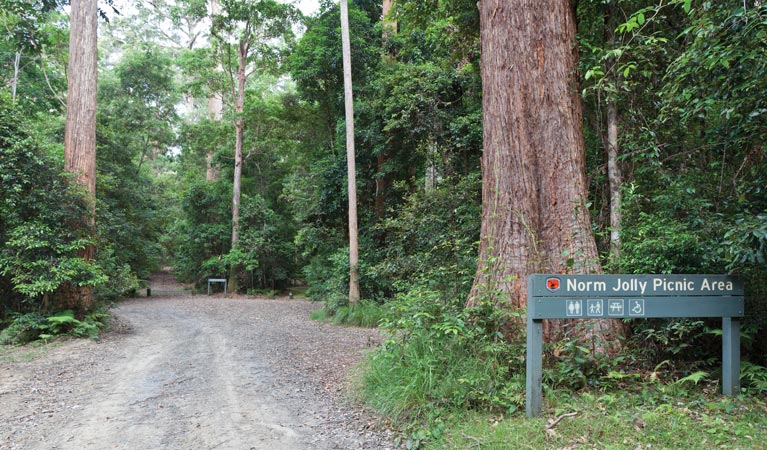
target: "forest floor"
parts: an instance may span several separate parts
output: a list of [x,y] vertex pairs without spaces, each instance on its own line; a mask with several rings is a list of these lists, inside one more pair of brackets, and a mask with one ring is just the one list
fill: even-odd
[[[337,327],[311,321],[308,315],[319,306],[303,300],[268,299],[218,294],[153,297],[127,300],[114,307],[111,329],[98,340],[68,340],[51,345],[8,349],[0,351],[0,449],[390,449],[392,436],[382,423],[347,395],[350,374],[368,349],[376,346],[381,338],[375,330]],[[179,288],[168,274],[152,279],[152,290]]]

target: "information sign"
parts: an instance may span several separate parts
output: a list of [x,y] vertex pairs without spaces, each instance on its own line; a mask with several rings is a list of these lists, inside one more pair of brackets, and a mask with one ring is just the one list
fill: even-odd
[[723,321],[723,394],[734,395],[739,389],[740,361],[739,323],[738,318],[744,315],[744,290],[742,281],[726,275],[537,275],[528,276],[527,392],[527,413],[529,417],[540,415],[542,406],[542,319],[652,318],[705,317],[721,317]]

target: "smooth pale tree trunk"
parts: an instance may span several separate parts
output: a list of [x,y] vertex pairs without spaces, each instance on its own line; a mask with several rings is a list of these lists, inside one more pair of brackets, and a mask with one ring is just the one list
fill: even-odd
[[[582,111],[576,69],[578,65],[575,32],[576,26],[573,5],[567,0],[532,1],[484,0],[479,3],[482,60],[484,149],[482,160],[482,218],[478,268],[469,300],[469,304],[486,299],[511,307],[524,308],[527,304],[527,275],[534,273],[599,273],[601,269],[588,211],[585,170],[585,148],[582,131]],[[596,351],[605,351],[618,345],[613,338],[623,333],[622,323],[610,320],[589,321],[593,328],[582,337],[591,338]],[[564,322],[546,321],[545,334],[550,338],[560,335]]]
[[345,103],[346,141],[347,156],[348,194],[350,274],[349,293],[349,301],[352,305],[360,300],[359,278],[358,269],[359,264],[358,247],[357,207],[356,188],[356,169],[354,135],[354,116],[352,82],[350,40],[349,33],[348,0],[341,0],[340,4],[341,20],[343,68]]
[[[95,228],[96,182],[96,110],[97,86],[97,0],[71,0],[69,49],[67,106],[64,143],[65,170],[75,174],[77,182],[84,187],[90,207],[88,216],[84,222],[91,228]],[[64,286],[62,294],[67,307],[83,310],[91,307],[94,299],[93,286]],[[95,257],[95,247],[89,245],[79,255],[89,263]]]
[[[618,158],[620,149],[618,140],[619,124],[617,101],[617,95],[619,80],[615,68],[616,61],[610,57],[606,62],[605,73],[609,84],[614,88],[606,93],[606,135],[603,139],[607,154],[608,180],[610,199],[610,259],[614,260],[620,257],[622,217],[622,194],[621,190],[622,180],[622,173]],[[616,2],[612,1],[606,4],[604,35],[610,49],[616,48],[615,30],[616,26]]]
[[17,86],[18,84],[20,70],[21,52],[16,52],[14,56],[14,72],[13,77],[11,81],[12,101],[14,103],[16,103]]
[[618,159],[619,152],[618,133],[618,118],[617,107],[614,100],[610,100],[607,105],[607,155],[608,175],[610,198],[610,255],[611,259],[616,259],[620,257],[622,217],[622,194],[621,190],[622,180],[622,174]]
[[[240,219],[241,182],[242,176],[244,135],[244,119],[242,116],[244,109],[244,105],[247,63],[247,58],[249,50],[249,42],[246,40],[239,41],[238,54],[239,63],[237,73],[237,81],[235,97],[235,111],[236,115],[235,124],[235,159],[232,194],[232,226],[231,249],[234,250],[239,246]],[[238,264],[232,268],[229,284],[233,293],[238,289],[238,276],[243,268]]]
[[[207,112],[209,120],[220,121],[223,116],[223,102],[220,94],[211,94],[208,98]],[[215,154],[215,148],[209,148],[206,157],[206,181],[212,182],[220,180],[221,176],[220,166],[213,161]]]
[[[209,120],[220,121],[223,115],[223,99],[220,93],[211,93],[208,98],[207,111]],[[206,157],[206,181],[210,182],[220,180],[221,174],[220,166],[213,162],[215,152],[215,148],[209,148]],[[210,17],[220,14],[220,6],[218,0],[212,0],[209,2],[210,8]],[[218,65],[216,71],[221,73],[222,67]]]
[[235,120],[235,160],[233,184],[232,217],[232,248],[236,247],[239,240],[239,230],[240,208],[241,185],[243,157],[244,121],[242,115],[244,108],[244,94],[246,78],[245,74],[246,66],[246,54],[241,52],[243,44],[241,43],[240,63],[237,73],[237,89],[235,103],[235,110],[237,116]]
[[439,154],[436,142],[432,138],[428,145],[428,158],[426,163],[425,176],[425,192],[432,192],[436,188],[438,177],[439,176],[436,164],[436,160],[439,156]]

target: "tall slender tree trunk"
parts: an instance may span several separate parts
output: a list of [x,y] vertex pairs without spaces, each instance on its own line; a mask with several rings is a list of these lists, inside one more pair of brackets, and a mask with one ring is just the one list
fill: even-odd
[[13,77],[11,81],[12,101],[15,105],[16,101],[17,89],[19,77],[20,69],[21,53],[20,51],[15,53],[14,58],[14,68],[13,66],[14,72]]
[[[527,305],[527,275],[534,273],[597,273],[601,270],[586,203],[585,148],[582,131],[582,114],[577,72],[576,24],[573,6],[568,0],[527,1],[483,0],[480,4],[481,72],[483,87],[483,121],[484,133],[481,243],[478,268],[470,296],[469,303],[488,297],[498,303],[521,308]],[[588,334],[599,352],[611,346],[605,341],[622,331],[622,324],[616,320],[592,321],[594,328]],[[564,323],[547,321],[545,332],[548,337],[556,336]]]
[[[90,207],[88,216],[84,222],[91,228],[95,228],[96,182],[96,110],[97,86],[97,0],[71,0],[69,49],[67,106],[64,143],[65,170],[75,174],[77,182],[84,187]],[[70,285],[64,288],[62,293],[66,306],[82,310],[92,307],[94,297],[93,286],[81,287]],[[89,263],[95,257],[95,247],[89,245],[79,255]]]
[[[215,121],[221,121],[223,114],[223,101],[221,95],[217,93],[213,93],[208,98],[207,111],[209,119]],[[209,148],[206,154],[206,181],[218,181],[221,177],[221,173],[220,166],[214,162],[215,148]]]
[[436,161],[439,155],[437,144],[435,138],[431,137],[429,141],[428,146],[428,150],[425,173],[425,185],[424,183],[425,192],[431,192],[436,188],[438,176],[439,176],[437,168]]
[[[213,92],[209,94],[207,107],[208,119],[216,121],[221,121],[223,114],[223,99],[220,93]],[[206,159],[206,181],[210,182],[220,180],[221,175],[220,166],[212,161],[216,152],[214,147],[207,150]],[[210,17],[220,14],[220,6],[218,0],[210,0]],[[222,71],[221,65],[217,65],[216,69],[217,73]]]
[[341,0],[340,5],[342,37],[342,47],[345,105],[346,139],[347,159],[348,193],[350,276],[349,291],[349,301],[352,305],[360,300],[359,277],[358,270],[359,266],[357,212],[356,177],[355,145],[354,138],[354,117],[351,63],[348,10],[348,0]]
[[244,110],[244,106],[247,63],[247,58],[250,44],[246,39],[239,42],[238,57],[239,63],[236,77],[235,110],[236,115],[235,124],[235,161],[233,183],[232,218],[232,236],[231,243],[233,249],[237,246],[239,239],[240,200],[241,196],[241,185],[243,158],[244,134],[244,118],[242,117]]
[[[605,73],[609,84],[614,88],[606,92],[606,124],[607,134],[603,139],[607,154],[608,178],[610,201],[610,258],[614,260],[620,257],[622,217],[622,173],[618,158],[620,149],[618,140],[619,124],[617,101],[619,80],[615,68],[616,61],[612,57],[606,61]],[[604,33],[606,42],[610,49],[616,48],[616,41],[615,30],[617,21],[615,17],[616,9],[616,0],[606,4]]]
[[[232,226],[231,249],[233,250],[239,246],[240,220],[241,182],[242,175],[244,136],[244,120],[242,116],[244,109],[245,86],[246,80],[247,59],[249,43],[245,40],[239,42],[239,64],[237,72],[237,80],[235,102],[235,110],[236,114],[235,125],[235,159],[232,194]],[[232,268],[232,273],[230,283],[233,292],[238,288],[237,278],[241,270],[240,264]]]
[[611,259],[616,259],[620,256],[622,217],[622,194],[621,190],[622,180],[622,174],[618,159],[619,152],[618,133],[618,115],[616,101],[612,98],[607,105],[607,155],[608,175],[610,198],[610,255]]

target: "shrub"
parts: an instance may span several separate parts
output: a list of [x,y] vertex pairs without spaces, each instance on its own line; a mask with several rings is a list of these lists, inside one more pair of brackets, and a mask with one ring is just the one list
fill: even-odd
[[389,304],[390,310],[383,322],[391,337],[372,356],[364,378],[365,393],[370,403],[386,414],[398,419],[419,421],[432,418],[440,411],[461,408],[479,408],[511,412],[522,406],[524,402],[525,379],[524,358],[525,346],[522,340],[507,341],[501,331],[510,321],[518,320],[518,314],[504,310],[488,303],[481,303],[475,307],[465,307],[463,298],[444,298],[439,292],[422,289],[416,289],[406,294],[401,294]]
[[16,111],[7,97],[0,95],[0,198],[0,302],[0,306],[15,311],[27,311],[46,306],[55,297],[57,289],[64,283],[76,285],[99,285],[107,279],[98,264],[86,264],[77,253],[93,242],[90,236],[92,231],[84,219],[89,214],[86,202],[71,182],[71,176],[63,173],[61,161],[47,153],[40,144],[25,131],[20,113]]
[[23,344],[41,339],[49,339],[55,336],[67,335],[71,336],[97,338],[104,325],[103,321],[109,316],[105,313],[95,312],[88,315],[81,320],[76,319],[73,310],[64,310],[47,317],[36,312],[18,315],[13,319],[8,327],[0,332],[0,344]]

